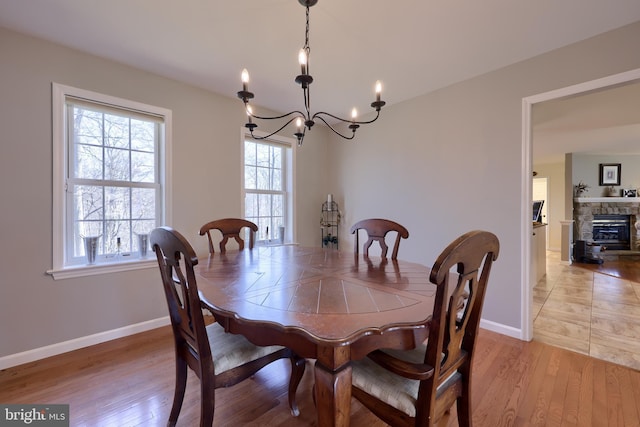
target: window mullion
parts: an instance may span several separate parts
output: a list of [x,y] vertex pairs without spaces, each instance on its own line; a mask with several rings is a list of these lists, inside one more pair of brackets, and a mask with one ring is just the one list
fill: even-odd
[[151,189],[160,187],[160,183],[134,182],[126,181],[104,180],[87,179],[77,178],[70,178],[67,180],[69,185],[90,185],[99,186],[114,187],[137,188],[147,188]]

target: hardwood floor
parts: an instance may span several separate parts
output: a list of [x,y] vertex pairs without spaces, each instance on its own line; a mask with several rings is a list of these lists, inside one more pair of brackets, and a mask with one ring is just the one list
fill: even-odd
[[601,264],[576,264],[576,266],[599,273],[619,278],[640,284],[640,261],[638,255],[628,257],[624,257],[614,261],[608,260]]
[[602,265],[580,264],[569,265],[560,262],[559,252],[547,252],[547,274],[533,289],[534,307],[534,340],[540,341],[635,369],[640,371],[640,263],[627,261],[616,262],[607,261]]
[[[473,404],[473,422],[476,427],[516,426],[637,426],[640,418],[640,372],[536,341],[524,342],[481,329],[479,336],[478,351],[474,359]],[[164,426],[172,403],[174,380],[173,344],[169,326],[12,368],[0,371],[0,403],[70,403],[70,426],[126,426]],[[250,379],[230,388],[217,390],[214,426],[315,426],[315,411],[311,395],[313,372],[309,365],[298,392],[301,415],[295,418],[290,415],[287,403],[288,360],[280,360],[269,366]],[[185,401],[177,425],[190,427],[199,424],[199,381],[190,373]],[[351,425],[373,427],[385,426],[354,400],[352,406]],[[445,425],[457,426],[455,408]]]

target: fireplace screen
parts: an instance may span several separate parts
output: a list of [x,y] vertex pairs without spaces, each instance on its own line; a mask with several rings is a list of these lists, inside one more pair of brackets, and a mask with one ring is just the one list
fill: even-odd
[[602,245],[611,250],[630,250],[630,215],[594,215],[593,223],[593,243]]

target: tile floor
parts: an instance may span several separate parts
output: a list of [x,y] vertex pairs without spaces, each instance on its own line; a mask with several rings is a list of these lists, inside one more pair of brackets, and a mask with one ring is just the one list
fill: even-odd
[[534,339],[546,343],[640,370],[640,284],[592,271],[560,261],[560,254],[556,252],[547,252],[547,274],[533,289]]

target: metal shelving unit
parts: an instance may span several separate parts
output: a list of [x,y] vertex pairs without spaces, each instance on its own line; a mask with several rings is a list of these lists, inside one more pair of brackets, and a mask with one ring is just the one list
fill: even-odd
[[325,247],[338,249],[339,241],[339,230],[340,216],[339,207],[337,203],[331,200],[327,200],[322,204],[320,224],[321,228],[321,245]]

